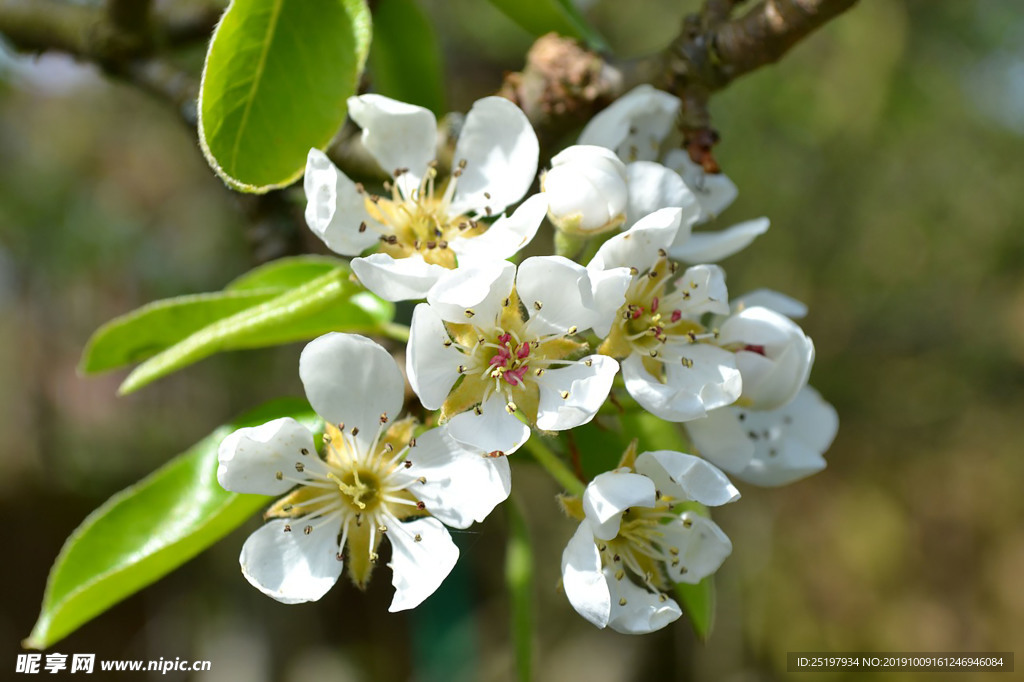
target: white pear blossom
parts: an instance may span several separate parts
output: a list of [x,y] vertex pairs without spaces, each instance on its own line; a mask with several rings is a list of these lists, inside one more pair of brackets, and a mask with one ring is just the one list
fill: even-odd
[[593,235],[617,228],[625,221],[628,196],[626,166],[610,149],[598,146],[575,145],[567,148],[552,158],[552,168],[542,175],[542,190],[548,198],[548,216],[552,223],[559,229],[570,234]]
[[509,467],[505,458],[489,458],[454,441],[441,427],[414,438],[412,419],[392,421],[403,405],[404,381],[400,370],[385,348],[361,336],[332,333],[311,341],[300,355],[300,374],[309,402],[326,423],[323,457],[318,454],[312,432],[291,418],[276,419],[260,426],[239,429],[224,439],[219,448],[218,482],[228,491],[276,496],[293,490],[267,511],[268,522],[247,539],[239,556],[243,574],[258,590],[286,604],[318,600],[336,583],[346,562],[353,582],[362,589],[368,581],[383,537],[389,539],[395,595],[389,610],[412,609],[433,593],[453,568],[459,554],[444,524],[461,529],[483,519],[510,491]]
[[729,316],[721,325],[718,340],[720,345],[735,351],[736,364],[742,376],[741,404],[756,409],[775,409],[791,401],[807,383],[815,357],[813,342],[798,325],[784,315],[768,308],[753,305]]
[[680,148],[681,137],[675,125],[681,101],[673,95],[646,85],[640,85],[594,116],[581,133],[578,141],[579,145],[597,145],[612,149],[626,163],[629,182],[629,206],[625,228],[657,208],[676,207],[683,209],[685,230],[668,250],[674,259],[690,263],[716,262],[741,250],[769,228],[769,221],[762,217],[715,232],[689,233],[689,227],[713,219],[732,203],[738,194],[735,184],[723,173],[707,173]]
[[724,272],[716,265],[696,265],[679,274],[676,264],[668,259],[667,247],[674,241],[681,226],[681,209],[665,208],[650,214],[627,231],[617,235],[603,244],[587,267],[594,279],[600,283],[599,275],[610,269],[629,268],[631,277],[624,297],[603,291],[601,285],[594,291],[604,323],[593,328],[604,340],[598,351],[621,359],[626,389],[638,403],[653,414],[670,421],[685,421],[702,417],[710,410],[733,403],[741,394],[741,376],[733,353],[720,347],[716,332],[704,327],[700,321],[704,313],[728,314],[729,306]]
[[[407,372],[413,389],[426,409],[441,409],[441,421],[447,420],[450,433],[459,441],[488,450],[510,451],[529,438],[530,424],[551,432],[568,429],[590,422],[608,394],[619,363],[603,354],[582,356],[587,346],[573,339],[574,334],[596,325],[606,325],[593,300],[594,286],[586,268],[559,256],[528,258],[518,267],[505,261],[459,268],[442,278],[413,312],[407,356]],[[630,274],[622,267],[599,274],[609,291],[618,287],[620,298]]]
[[824,452],[829,448],[838,430],[838,416],[835,409],[812,387],[806,386],[788,404],[773,410],[758,411],[737,407],[727,407],[712,411],[706,419],[689,422],[685,425],[693,443],[701,455],[742,481],[762,486],[782,486],[809,476],[825,468]]
[[[454,151],[455,168],[445,186],[438,183],[435,160],[436,119],[429,110],[370,93],[348,99],[350,117],[362,127],[362,143],[384,169],[394,175],[389,198],[371,195],[341,172],[317,148],[309,151],[304,184],[307,199],[306,220],[313,232],[338,254],[356,256],[379,242],[381,252],[353,260],[352,268],[366,287],[383,298],[393,301],[422,298],[445,270],[484,259],[509,258],[533,238],[547,210],[547,199],[542,193],[528,198],[510,215],[503,214],[507,207],[520,201],[535,179],[539,149],[537,137],[525,115],[515,104],[498,96],[478,99],[466,117]],[[483,219],[498,217],[489,227]]]
[[713,507],[737,500],[739,493],[724,474],[708,462],[688,454],[665,450],[644,453],[635,458],[635,472],[628,466],[596,476],[583,493],[581,523],[562,555],[562,575],[565,594],[576,611],[599,628],[609,627],[624,634],[643,634],[657,630],[680,618],[681,608],[669,595],[674,583],[694,584],[716,571],[733,549],[730,540],[714,522],[692,509],[679,512],[679,505],[689,501]]

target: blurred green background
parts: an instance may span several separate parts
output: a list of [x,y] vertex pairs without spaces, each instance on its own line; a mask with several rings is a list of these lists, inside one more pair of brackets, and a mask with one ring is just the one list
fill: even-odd
[[[825,472],[784,489],[743,488],[744,499],[715,515],[736,546],[719,576],[717,627],[708,645],[697,644],[685,621],[647,638],[598,631],[576,615],[557,589],[560,552],[575,526],[556,511],[553,485],[520,461],[514,493],[527,503],[537,559],[538,679],[608,681],[652,679],[754,681],[785,677],[786,651],[1012,651],[1024,638],[1024,137],[1024,10],[1013,0],[937,3],[920,0],[866,0],[772,66],[741,80],[713,100],[712,114],[723,139],[716,156],[741,191],[719,226],[767,214],[773,227],[749,249],[725,262],[732,294],[767,285],[808,302],[812,313],[802,323],[818,347],[812,383],[836,406],[842,423]],[[163,105],[66,58],[14,59],[0,56],[0,502],[8,557],[0,566],[3,600],[0,633],[6,667],[34,622],[49,567],[68,533],[107,496],[143,476],[229,418],[275,395],[302,395],[295,370],[299,346],[224,355],[207,360],[124,399],[114,394],[121,375],[82,379],[74,370],[86,338],[101,323],[156,298],[219,288],[267,254],[254,254],[244,203],[223,188],[203,162],[193,134]],[[52,648],[60,653],[95,652],[102,659],[211,659],[212,671],[194,676],[203,680],[503,680],[513,678],[508,611],[502,584],[505,521],[500,513],[458,537],[464,560],[441,592],[412,614],[388,615],[389,575],[382,569],[365,595],[343,582],[318,604],[285,606],[261,596],[238,575],[237,552],[256,519],[161,582],[143,591]],[[461,110],[497,87],[503,71],[519,69],[531,38],[477,0],[434,0],[428,3],[445,51],[451,108]],[[587,2],[587,13],[623,56],[642,54],[665,45],[694,1]],[[923,679],[920,673],[874,673],[873,680]],[[981,679],[986,673],[945,673],[945,680]]]

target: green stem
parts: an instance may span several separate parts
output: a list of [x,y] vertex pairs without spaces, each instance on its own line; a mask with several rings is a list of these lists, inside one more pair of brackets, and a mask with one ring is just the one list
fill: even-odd
[[575,475],[565,462],[560,459],[543,441],[541,437],[535,435],[526,441],[525,446],[539,464],[570,494],[580,496],[584,491],[584,485]]
[[378,331],[379,333],[392,339],[403,342],[408,342],[410,335],[410,328],[403,324],[391,322],[379,324]]

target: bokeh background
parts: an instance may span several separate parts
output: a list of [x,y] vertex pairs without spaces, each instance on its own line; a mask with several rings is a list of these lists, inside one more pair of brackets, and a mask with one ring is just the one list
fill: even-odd
[[[836,406],[842,423],[825,472],[787,488],[763,491],[743,485],[744,499],[715,515],[736,546],[720,573],[716,629],[707,645],[697,642],[685,621],[647,638],[598,631],[576,615],[556,588],[561,549],[575,527],[554,506],[555,487],[526,462],[517,462],[515,494],[527,503],[537,559],[538,680],[612,681],[650,679],[754,681],[785,677],[786,651],[1012,651],[1024,638],[1024,102],[1024,10],[1013,0],[937,3],[924,0],[865,0],[782,60],[741,80],[713,100],[712,113],[723,138],[716,155],[741,192],[719,225],[767,214],[773,227],[748,250],[725,261],[732,293],[769,285],[810,304],[804,325],[819,351],[811,382]],[[83,344],[99,324],[156,298],[217,289],[260,259],[245,202],[225,190],[203,162],[193,133],[165,105],[65,58],[14,59],[6,52],[0,61],[0,495],[6,560],[1,563],[0,670],[13,671],[14,655],[35,620],[49,567],[69,532],[106,497],[140,478],[233,416],[279,394],[302,395],[295,371],[299,347],[218,355],[123,399],[114,394],[123,374],[82,379],[75,370]],[[364,595],[343,582],[318,604],[284,607],[258,594],[238,574],[237,553],[256,519],[157,584],[139,593],[56,645],[54,652],[93,652],[104,659],[211,659],[214,668],[196,680],[505,680],[514,677],[502,573],[506,521],[500,513],[458,537],[464,558],[441,592],[412,614],[387,614],[391,588],[384,569]],[[428,1],[445,50],[451,108],[460,110],[496,88],[504,71],[519,69],[531,38],[478,0]],[[587,13],[622,55],[640,55],[665,45],[694,1],[587,2]],[[875,673],[874,680],[921,679],[920,674]],[[945,673],[943,680],[982,679],[987,673]]]

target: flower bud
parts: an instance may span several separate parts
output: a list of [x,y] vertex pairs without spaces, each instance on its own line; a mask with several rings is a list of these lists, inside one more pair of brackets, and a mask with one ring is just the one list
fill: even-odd
[[754,409],[775,409],[787,404],[807,383],[814,357],[813,343],[796,324],[786,317],[769,309],[755,306],[746,309],[728,318],[721,326],[719,340],[721,346],[735,351],[736,364],[742,377],[742,393],[739,403]]
[[552,168],[542,177],[542,188],[549,198],[549,218],[558,229],[570,234],[586,236],[602,233],[620,226],[625,222],[628,199],[627,176],[625,165],[611,150],[601,147],[584,145],[576,145],[566,149],[552,158]]

